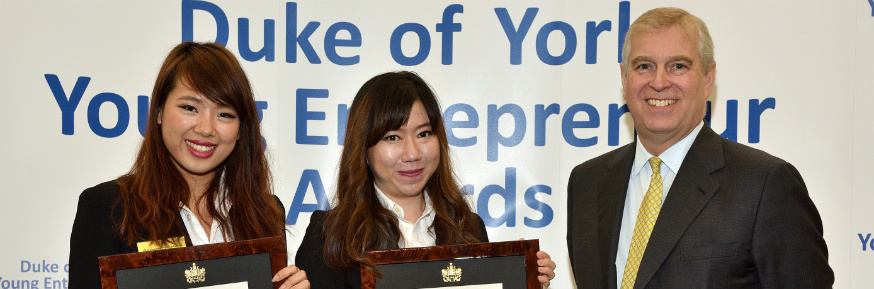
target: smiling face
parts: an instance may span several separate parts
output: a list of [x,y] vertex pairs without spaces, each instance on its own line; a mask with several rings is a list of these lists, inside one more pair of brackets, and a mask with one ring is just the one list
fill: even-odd
[[640,141],[649,152],[657,156],[689,134],[702,120],[705,114],[706,100],[711,93],[715,72],[715,64],[703,69],[696,41],[689,39],[677,25],[661,31],[642,33],[630,40],[627,74],[622,74],[623,96],[632,115]]
[[179,171],[188,182],[203,180],[211,180],[214,176],[215,170],[233,151],[239,136],[240,123],[235,110],[229,107],[218,105],[202,95],[194,91],[182,81],[177,81],[175,87],[169,94],[167,100],[158,115],[158,123],[161,127],[161,131],[164,143]]
[[367,150],[367,160],[375,178],[375,185],[390,198],[396,202],[403,199],[420,197],[426,184],[439,165],[440,149],[439,141],[432,131],[429,119],[421,102],[417,101],[413,104],[407,122],[397,130],[387,132],[379,142]]

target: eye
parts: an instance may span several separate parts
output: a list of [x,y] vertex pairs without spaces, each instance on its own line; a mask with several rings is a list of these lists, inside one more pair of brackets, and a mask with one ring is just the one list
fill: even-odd
[[654,67],[651,64],[647,63],[641,63],[643,64],[638,64],[635,68],[635,70],[642,71],[650,70]]
[[384,136],[383,140],[390,141],[395,141],[399,140],[399,136],[395,135],[389,135],[385,137]]
[[184,110],[193,112],[197,112],[197,110],[194,106],[188,105],[180,105],[179,107],[183,109]]
[[422,138],[430,136],[434,135],[433,134],[433,132],[428,130],[424,131],[423,131],[418,134],[418,137]]
[[681,70],[689,68],[687,67],[689,66],[683,63],[674,63],[676,64],[672,64],[671,68],[675,70]]
[[225,112],[226,113],[221,113],[220,112],[219,117],[224,118],[233,119],[237,117],[234,114]]

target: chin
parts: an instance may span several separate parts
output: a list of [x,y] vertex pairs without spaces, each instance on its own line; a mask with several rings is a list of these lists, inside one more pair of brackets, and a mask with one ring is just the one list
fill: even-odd
[[406,195],[409,196],[414,196],[421,195],[424,189],[423,187],[420,188],[412,188],[403,193]]

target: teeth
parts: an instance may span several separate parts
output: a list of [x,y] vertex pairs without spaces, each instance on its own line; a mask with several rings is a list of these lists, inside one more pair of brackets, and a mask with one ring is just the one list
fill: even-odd
[[208,146],[198,145],[186,140],[186,143],[191,147],[200,152],[205,152],[213,150],[217,147],[215,146]]
[[660,100],[651,99],[647,100],[648,104],[655,106],[660,107],[668,106],[673,104],[677,101],[675,100]]

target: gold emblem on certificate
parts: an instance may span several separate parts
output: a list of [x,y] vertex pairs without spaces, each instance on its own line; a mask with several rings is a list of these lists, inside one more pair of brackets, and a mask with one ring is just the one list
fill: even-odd
[[205,280],[205,270],[206,269],[197,267],[195,263],[192,263],[192,267],[184,271],[186,278],[187,282],[190,283],[204,282]]
[[443,282],[457,282],[461,281],[462,268],[456,268],[451,262],[448,267],[446,269],[442,269]]

